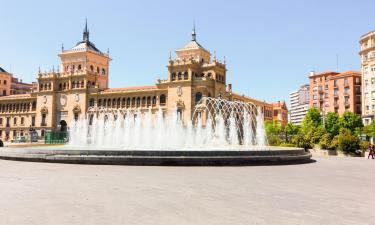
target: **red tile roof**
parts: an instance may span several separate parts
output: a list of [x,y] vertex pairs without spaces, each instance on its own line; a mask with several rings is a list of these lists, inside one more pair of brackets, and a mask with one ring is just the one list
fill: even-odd
[[31,95],[29,94],[13,94],[15,95],[2,96],[1,95],[0,100],[12,99],[27,98],[31,97]]

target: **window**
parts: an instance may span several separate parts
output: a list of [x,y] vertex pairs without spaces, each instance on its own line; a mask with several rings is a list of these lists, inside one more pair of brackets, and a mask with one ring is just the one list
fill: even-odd
[[42,118],[41,123],[42,126],[46,126],[46,114],[42,114]]
[[152,104],[153,106],[156,105],[156,97],[155,95],[152,99]]
[[0,125],[4,124],[3,123],[3,118],[0,118]]
[[175,81],[176,79],[176,73],[172,73],[172,81]]
[[6,90],[3,90],[3,96],[6,96],[7,95]]
[[24,117],[21,117],[21,125],[24,125]]
[[166,104],[166,97],[163,93],[160,97],[160,105],[162,105]]
[[202,93],[201,92],[197,92],[195,95],[195,103],[197,104],[202,98]]
[[78,68],[79,71],[80,69],[81,71],[82,67],[79,63]]
[[140,105],[141,100],[139,96],[137,99],[137,104],[136,102],[138,108]]
[[338,81],[336,80],[334,80],[334,87],[337,87],[338,83]]
[[18,124],[17,123],[17,118],[15,116],[14,121],[14,125]]
[[336,88],[334,91],[334,96],[338,96],[338,90]]
[[34,117],[33,115],[32,120],[31,126],[34,127],[35,125],[35,115]]
[[89,106],[93,107],[94,105],[94,101],[95,103],[94,98],[91,98],[89,102]]
[[106,71],[103,67],[102,71],[102,75],[105,75],[106,73]]
[[6,85],[7,84],[7,80],[4,80],[3,84]]
[[78,113],[74,113],[74,120],[77,121],[79,117],[78,118]]
[[90,65],[90,69],[92,73],[94,70],[94,69],[93,65]]
[[348,95],[349,93],[349,87],[345,87],[344,91],[345,95]]
[[347,86],[349,85],[348,80],[346,77],[344,80],[344,85]]
[[188,72],[186,70],[184,73],[184,80],[188,80]]

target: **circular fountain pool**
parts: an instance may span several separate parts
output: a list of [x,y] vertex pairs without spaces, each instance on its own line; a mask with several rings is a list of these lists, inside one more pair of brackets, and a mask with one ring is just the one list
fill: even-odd
[[71,123],[69,127],[69,141],[67,145],[63,146],[33,147],[4,149],[0,151],[0,158],[5,159],[69,163],[113,164],[134,165],[244,165],[263,163],[290,163],[305,162],[311,159],[311,155],[303,149],[274,147],[267,146],[267,139],[265,134],[263,113],[261,109],[250,103],[222,100],[224,99],[203,98],[195,107],[189,120],[184,119],[182,112],[177,108],[168,114],[160,108],[154,110],[150,108],[146,110],[120,109],[113,109],[92,107],[88,109],[87,116]]

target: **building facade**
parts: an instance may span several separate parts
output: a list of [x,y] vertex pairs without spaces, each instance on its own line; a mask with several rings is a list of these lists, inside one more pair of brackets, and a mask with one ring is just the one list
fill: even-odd
[[289,97],[290,101],[290,122],[296,125],[300,125],[304,119],[305,116],[309,108],[310,99],[309,97],[310,91],[310,87],[307,83],[306,85],[301,86],[299,90],[294,92],[290,93]]
[[360,37],[360,50],[359,54],[361,59],[362,87],[362,116],[364,124],[366,125],[370,124],[374,117],[375,113],[375,31],[372,31]]
[[310,81],[310,107],[315,107],[319,109],[324,113],[329,112],[335,112],[341,115],[347,111],[354,112],[360,115],[362,111],[361,104],[361,73],[356,71],[349,71],[341,73],[329,71],[329,72],[318,73],[312,72],[309,77]]
[[184,46],[176,50],[176,57],[169,59],[167,77],[163,80],[157,80],[156,84],[148,86],[121,88],[109,88],[108,84],[111,58],[108,53],[102,52],[91,42],[86,24],[83,34],[83,40],[79,42],[71,49],[62,49],[60,55],[60,68],[49,72],[38,72],[37,82],[33,84],[31,93],[25,94],[16,94],[0,97],[0,136],[4,139],[13,139],[17,136],[27,135],[28,129],[35,129],[42,137],[46,130],[66,131],[73,120],[86,116],[87,111],[91,108],[97,108],[116,109],[120,108],[144,111],[149,109],[155,115],[160,108],[166,116],[177,110],[182,120],[186,122],[191,119],[195,106],[204,96],[251,102],[259,106],[264,113],[265,119],[272,120],[274,116],[273,105],[233,93],[229,84],[227,89],[227,71],[225,62],[219,61],[216,57],[212,58],[211,53],[199,44],[196,37],[195,29],[193,30],[191,40]]
[[9,73],[2,68],[0,66],[0,96],[4,96],[16,94],[21,94],[30,93],[32,88],[32,84],[25,83],[18,79],[19,78],[12,77],[14,76],[10,73]]

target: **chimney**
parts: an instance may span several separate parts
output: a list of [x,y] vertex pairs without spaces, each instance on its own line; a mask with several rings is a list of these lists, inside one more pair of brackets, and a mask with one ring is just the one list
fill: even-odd
[[232,84],[228,84],[228,92],[231,93],[232,93]]

